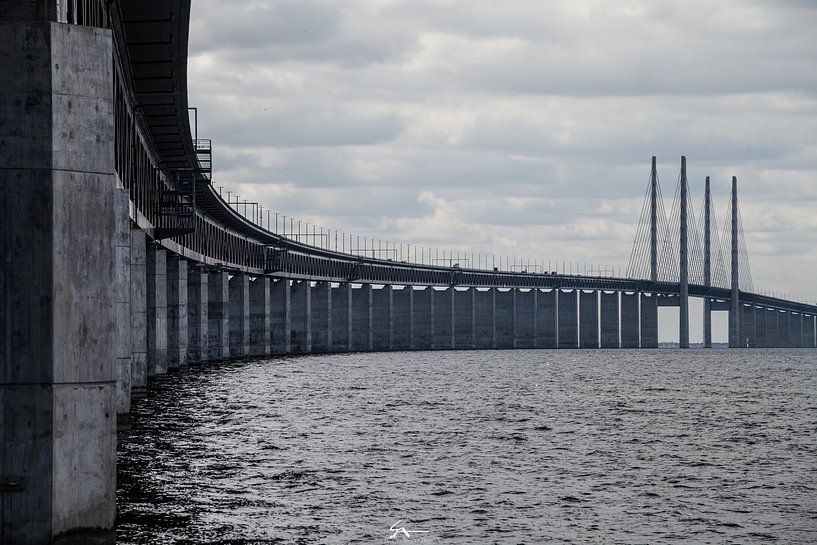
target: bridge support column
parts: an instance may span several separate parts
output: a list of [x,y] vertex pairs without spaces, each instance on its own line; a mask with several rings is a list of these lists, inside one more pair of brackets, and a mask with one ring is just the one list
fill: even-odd
[[485,291],[475,290],[475,343],[477,348],[484,349],[497,348],[496,301],[496,288],[491,288]]
[[273,353],[280,354],[285,354],[291,352],[292,348],[291,339],[291,297],[290,280],[287,278],[280,278],[271,283],[270,320],[271,345]]
[[307,280],[293,281],[291,288],[292,293],[291,326],[291,337],[292,351],[300,353],[308,353],[312,351],[312,345],[311,314],[312,310],[311,297],[311,283]]
[[413,348],[414,292],[412,286],[405,286],[401,289],[393,291],[394,315],[394,348],[400,350],[409,350]]
[[191,363],[200,364],[209,359],[208,338],[208,304],[209,300],[208,275],[203,266],[190,264],[188,270],[188,283],[187,287],[188,303],[188,358]]
[[216,361],[228,358],[230,354],[229,347],[229,281],[228,272],[221,270],[212,270],[208,276],[208,354],[209,360]]
[[751,348],[757,348],[757,343],[755,331],[755,308],[753,304],[748,305],[744,304],[741,304],[741,314],[740,325],[741,333],[740,338],[742,347]]
[[757,307],[755,310],[755,334],[757,347],[761,348],[765,348],[768,346],[766,337],[767,331],[767,313],[765,308],[761,307]]
[[315,286],[312,288],[311,299],[312,310],[311,314],[312,320],[312,352],[329,352],[332,348],[332,312],[331,283],[327,282],[316,282]]
[[712,323],[711,321],[712,303],[710,298],[704,296],[703,301],[703,348],[712,348]]
[[633,293],[621,292],[621,348],[639,348],[639,326],[638,297],[638,293]]
[[790,323],[791,313],[787,310],[778,312],[778,338],[780,347],[791,347],[790,336]]
[[134,227],[131,231],[130,291],[131,303],[131,395],[138,398],[146,396],[147,376],[147,306],[146,237],[144,231]]
[[475,349],[475,297],[476,289],[472,288],[462,290],[455,290],[454,297],[455,318],[454,322],[455,330],[455,348],[460,349]]
[[804,343],[804,347],[811,348],[815,348],[815,316],[811,315],[806,315],[804,318],[804,333],[803,337]]
[[352,288],[350,283],[341,283],[338,287],[332,288],[332,334],[333,350],[341,352],[352,350]]
[[149,244],[147,251],[147,304],[148,378],[166,374],[168,367],[167,342],[167,294],[166,251],[154,244]]
[[537,308],[538,290],[532,289],[527,291],[516,290],[515,317],[514,321],[516,333],[515,338],[515,348],[534,348],[536,344],[537,318]]
[[779,323],[778,319],[779,311],[776,309],[767,309],[766,314],[766,331],[767,347],[775,348],[781,346],[778,332],[779,328]]
[[250,304],[249,310],[250,314],[250,356],[263,356],[271,354],[271,292],[270,288],[271,284],[270,277],[266,276],[259,276],[250,282],[249,290]]
[[792,332],[790,335],[791,342],[791,346],[799,348],[803,347],[803,318],[802,313],[795,313],[790,315],[790,325]]
[[372,316],[372,288],[371,284],[364,284],[359,288],[352,290],[352,328],[353,350],[358,351],[367,351],[372,350],[373,345]]
[[130,243],[129,196],[127,190],[118,188],[114,193],[115,241],[115,289],[116,340],[115,351],[116,397],[117,427],[123,429],[128,428],[131,403],[132,374],[131,353]]
[[554,289],[549,291],[544,291],[538,290],[536,299],[537,309],[537,319],[536,348],[556,349],[557,345],[557,298],[558,290]]
[[169,256],[167,262],[167,310],[168,332],[167,336],[168,348],[168,368],[176,370],[188,365],[188,297],[188,268],[186,260],[178,256]]
[[[1,484],[0,541],[7,545],[47,543],[67,533],[96,529],[111,540],[115,514],[116,340],[115,254],[112,41],[110,31],[44,21],[0,22],[0,74],[4,74],[0,101],[0,260],[3,269],[0,279],[0,474]],[[0,2],[0,12],[34,10],[47,4],[31,2]],[[81,543],[87,536],[76,533],[71,536]]]
[[429,286],[423,289],[414,291],[414,311],[413,322],[414,344],[413,349],[427,350],[433,348],[434,316],[434,288]]
[[574,290],[568,291],[560,290],[558,297],[558,348],[578,348],[578,291]]
[[243,273],[236,273],[229,280],[229,322],[230,356],[235,358],[249,356],[249,276]]
[[580,315],[580,348],[592,349],[599,348],[599,328],[598,319],[599,313],[598,292],[594,291],[587,292],[580,289],[579,293],[580,305],[579,309]]
[[453,287],[449,287],[441,290],[436,290],[433,296],[434,300],[434,317],[433,348],[438,350],[443,349],[450,349],[454,348],[455,313],[455,296]]
[[373,348],[376,350],[393,350],[393,345],[394,319],[393,288],[391,285],[387,285],[380,289],[372,289],[372,296],[373,307],[372,311],[373,331]]
[[741,306],[739,298],[739,255],[738,230],[737,179],[733,175],[732,180],[731,207],[731,294],[729,316],[729,348],[736,348],[741,346],[740,310]]
[[515,348],[516,340],[516,312],[517,292],[516,288],[505,291],[497,288],[495,297],[496,333],[496,348],[503,349],[510,349]]
[[619,296],[618,292],[606,292],[602,291],[600,296],[601,300],[600,306],[601,324],[601,348],[619,348]]
[[641,348],[658,348],[658,313],[657,294],[640,293],[640,322],[641,326],[640,343]]

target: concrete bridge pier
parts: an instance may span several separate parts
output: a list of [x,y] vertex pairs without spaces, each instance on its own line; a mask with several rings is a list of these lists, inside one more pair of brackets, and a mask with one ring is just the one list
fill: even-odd
[[476,348],[483,349],[491,349],[497,347],[496,306],[496,288],[491,288],[486,290],[475,290],[474,299],[475,311],[475,342]]
[[515,348],[533,348],[536,346],[537,320],[538,289],[525,290],[517,289],[515,299],[515,315],[514,319],[515,327]]
[[3,90],[0,94],[0,255],[4,268],[0,280],[0,490],[0,541],[3,545],[44,544],[70,535],[79,543],[95,537],[112,539],[115,514],[116,436],[116,287],[114,143],[112,36],[110,31],[48,22],[43,2],[0,2],[0,72],[3,76]]
[[657,294],[652,294],[640,293],[640,315],[641,321],[640,348],[658,348],[658,325]]
[[536,337],[536,348],[542,348],[553,349],[557,348],[558,334],[558,318],[557,307],[558,289],[552,289],[547,291],[537,290],[536,303],[537,326]]
[[766,322],[767,316],[766,308],[762,307],[756,307],[755,312],[755,332],[756,344],[758,348],[766,348],[768,345],[766,336],[767,326]]
[[208,273],[203,266],[191,264],[188,269],[188,282],[187,286],[188,306],[188,358],[190,363],[200,364],[209,360],[208,340],[209,336],[209,315],[208,311],[209,303]]
[[167,252],[154,243],[147,246],[147,336],[148,358],[148,378],[167,373],[168,366],[167,343],[167,285],[166,262]]
[[229,296],[229,277],[227,272],[223,270],[212,270],[208,275],[208,360],[221,360],[229,357],[230,351]]
[[778,320],[779,311],[776,309],[767,309],[766,314],[766,332],[767,346],[773,348],[780,347],[780,342],[778,332],[779,325]]
[[316,282],[311,291],[312,352],[320,353],[332,351],[332,288],[330,282]]
[[791,314],[788,310],[781,310],[778,314],[778,341],[780,347],[791,347],[791,341],[790,336],[791,330],[790,322]]
[[145,396],[148,376],[147,353],[147,302],[146,237],[144,231],[135,227],[131,229],[130,262],[131,333],[131,395],[135,398],[141,398]]
[[350,283],[342,283],[338,286],[332,288],[331,299],[332,297],[332,340],[333,350],[339,352],[352,351],[352,288]]
[[516,345],[516,315],[517,293],[517,289],[496,289],[495,298],[495,318],[496,340],[496,348],[501,349],[513,349]]
[[168,370],[177,370],[188,366],[188,344],[189,340],[188,323],[188,268],[187,261],[179,256],[168,256],[167,263],[167,329]]
[[621,348],[639,348],[639,324],[638,293],[634,293],[622,292],[620,304],[621,312]]
[[115,245],[115,289],[116,341],[115,351],[116,395],[117,428],[128,428],[131,403],[132,374],[131,349],[130,246],[131,238],[128,212],[129,208],[129,196],[127,190],[118,187],[114,193]]
[[271,279],[267,276],[259,276],[250,282],[249,289],[249,296],[250,300],[249,307],[249,321],[250,333],[249,337],[250,347],[250,356],[261,356],[270,355],[271,351]]
[[293,281],[291,287],[291,344],[292,352],[301,353],[308,353],[312,351],[311,304],[311,283],[307,280],[301,280],[299,281]]
[[741,311],[740,325],[741,333],[740,337],[741,339],[742,347],[753,348],[757,348],[757,341],[755,328],[755,306],[752,304],[744,304],[746,303],[740,305]]
[[476,288],[465,289],[455,290],[454,297],[455,318],[454,322],[455,328],[455,348],[460,349],[471,349],[475,348],[475,300]]
[[372,320],[373,350],[393,350],[394,324],[393,286],[386,285],[381,288],[372,290]]
[[579,293],[580,331],[580,347],[585,349],[592,348],[599,348],[599,314],[598,291],[592,291],[580,290]]
[[414,344],[413,338],[414,306],[414,289],[410,286],[405,286],[400,289],[394,290],[392,296],[394,308],[394,330],[394,348],[397,350],[409,350],[413,348]]
[[558,348],[578,348],[578,297],[577,290],[560,290],[558,297]]
[[229,338],[229,356],[237,358],[249,356],[249,310],[249,276],[244,273],[236,273],[228,280]]
[[454,349],[455,313],[455,295],[453,287],[436,290],[433,287],[429,289],[434,290],[433,299],[434,325],[432,339],[432,344],[434,349]]
[[815,323],[815,315],[804,315],[804,333],[803,337],[804,341],[804,346],[809,348],[813,348],[817,346],[816,340]]
[[352,290],[352,328],[353,350],[358,351],[367,351],[372,350],[373,344],[372,299],[372,288],[371,284],[364,284],[359,288]]
[[290,281],[288,278],[280,278],[271,283],[270,290],[270,303],[271,307],[270,316],[270,339],[272,352],[280,354],[290,353],[292,351],[291,332],[292,325],[291,321],[292,311],[292,303]]
[[413,349],[428,350],[433,348],[434,316],[434,291],[433,287],[429,286],[422,289],[414,290],[413,299],[414,308],[413,317]]
[[602,291],[600,296],[601,336],[600,342],[602,348],[619,348],[619,292],[606,292]]

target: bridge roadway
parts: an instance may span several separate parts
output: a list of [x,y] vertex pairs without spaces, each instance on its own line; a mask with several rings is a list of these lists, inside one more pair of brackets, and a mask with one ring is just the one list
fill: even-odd
[[[658,305],[678,305],[680,285],[638,280],[439,267],[358,257],[297,243],[264,230],[240,216],[217,195],[203,170],[188,115],[186,71],[190,0],[45,0],[0,2],[0,72],[8,76],[0,97],[0,207],[3,270],[0,363],[0,542],[11,545],[94,539],[111,541],[115,514],[116,426],[127,427],[132,397],[143,396],[149,380],[174,369],[229,358],[330,351],[518,348],[647,348],[657,346]],[[752,346],[815,346],[815,307],[741,291],[741,344]],[[715,311],[729,309],[730,290],[691,285],[690,295],[713,299]]]

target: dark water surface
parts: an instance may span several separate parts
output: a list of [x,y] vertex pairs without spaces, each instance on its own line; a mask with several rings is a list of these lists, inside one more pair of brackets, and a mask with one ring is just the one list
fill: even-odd
[[[817,350],[661,351],[504,351],[355,354],[272,359],[196,368],[157,382],[145,400],[134,403],[132,432],[119,436],[119,543],[422,543],[445,544],[588,543],[817,543]],[[389,530],[399,519],[411,537]]]

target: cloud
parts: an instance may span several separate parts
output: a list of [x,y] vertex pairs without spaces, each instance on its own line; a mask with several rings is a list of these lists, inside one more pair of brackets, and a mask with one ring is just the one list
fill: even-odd
[[672,197],[682,153],[688,157],[690,189],[697,208],[703,197],[703,178],[710,175],[720,219],[727,204],[731,175],[739,177],[743,218],[756,286],[777,285],[784,270],[789,291],[814,300],[813,278],[817,272],[817,226],[812,219],[817,201],[817,39],[817,10],[811,1],[637,2],[510,0],[506,2],[437,0],[254,1],[230,4],[201,0],[193,4],[189,72],[191,104],[199,107],[200,135],[214,138],[215,182],[283,214],[370,237],[476,252],[605,263],[626,268],[648,176],[650,156],[657,154],[664,196]]

